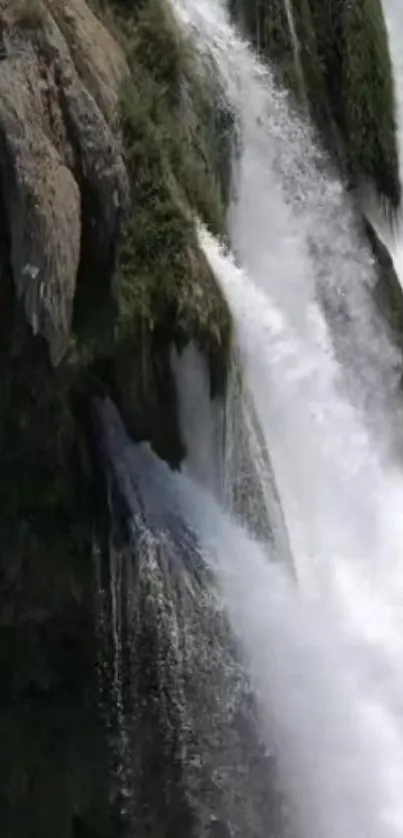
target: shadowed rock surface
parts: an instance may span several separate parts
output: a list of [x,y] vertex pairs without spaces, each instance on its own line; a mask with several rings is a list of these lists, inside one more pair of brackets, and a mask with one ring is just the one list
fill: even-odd
[[[125,834],[126,826],[110,797],[111,762],[99,707],[93,542],[97,491],[83,406],[94,393],[114,393],[135,438],[148,438],[165,458],[176,465],[184,454],[176,414],[176,395],[169,362],[170,347],[193,336],[209,357],[213,388],[224,387],[230,332],[229,313],[197,243],[190,201],[197,199],[223,228],[225,186],[213,108],[207,90],[198,97],[200,112],[193,111],[193,62],[176,35],[164,3],[150,3],[124,16],[114,4],[107,4],[107,26],[83,0],[11,0],[0,2],[0,268],[0,508],[0,708],[1,750],[0,828],[3,838],[102,837]],[[171,71],[183,78],[184,98],[164,99]],[[170,47],[170,60],[164,68],[149,60],[146,45],[162,37],[165,49],[157,55],[165,62]]]

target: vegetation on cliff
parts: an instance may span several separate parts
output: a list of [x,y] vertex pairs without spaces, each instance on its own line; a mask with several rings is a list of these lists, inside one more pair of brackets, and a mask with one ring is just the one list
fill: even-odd
[[192,213],[196,210],[213,231],[224,232],[229,183],[231,116],[216,105],[219,94],[215,80],[202,80],[195,71],[192,54],[175,27],[163,0],[95,4],[95,12],[82,0],[10,0],[0,5],[1,41],[0,91],[1,199],[0,365],[3,385],[0,397],[0,492],[2,507],[0,526],[0,709],[2,783],[0,798],[0,820],[4,838],[23,836],[103,836],[120,834],[108,805],[108,757],[97,719],[93,601],[93,560],[94,500],[91,465],[81,416],[93,392],[112,392],[135,439],[148,438],[159,453],[175,466],[183,456],[169,356],[171,346],[194,338],[210,360],[212,391],[224,386],[230,335],[229,314],[197,242]]
[[395,211],[400,203],[401,190],[399,176],[393,77],[385,22],[380,0],[329,0],[290,0],[289,7],[292,17],[287,14],[287,4],[282,0],[263,0],[258,5],[244,0],[231,0],[232,11],[238,17],[258,48],[266,53],[274,63],[282,80],[296,96],[296,100],[307,106],[327,147],[352,186],[372,185]]

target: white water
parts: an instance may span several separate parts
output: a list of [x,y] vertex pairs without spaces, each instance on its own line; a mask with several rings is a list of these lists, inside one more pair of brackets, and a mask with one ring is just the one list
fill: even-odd
[[371,297],[376,278],[368,248],[358,231],[354,212],[338,179],[331,171],[327,160],[314,144],[312,131],[295,117],[291,119],[286,94],[276,90],[270,71],[262,66],[230,25],[223,0],[172,0],[172,4],[184,30],[196,40],[201,60],[215,63],[226,95],[239,119],[243,146],[240,170],[237,175],[238,199],[231,213],[230,223],[233,245],[239,259],[259,285],[266,287],[269,282],[273,303],[286,307],[291,324],[303,338],[309,337],[318,326],[314,301],[317,296],[323,301],[332,330],[331,339],[346,369],[346,382],[352,401],[361,408],[366,421],[378,432],[379,444],[386,444],[385,424],[401,443],[403,420],[396,395],[399,384],[400,354],[391,347],[384,322],[376,315]]
[[269,456],[257,418],[255,406],[249,391],[245,392],[242,386],[241,371],[234,361],[228,375],[226,399],[218,398],[211,400],[209,373],[206,361],[193,343],[189,343],[179,354],[175,348],[172,352],[171,363],[176,381],[181,435],[186,447],[186,458],[182,466],[182,470],[214,495],[219,502],[245,524],[252,533],[276,551],[278,559],[293,567],[287,533]]
[[[275,756],[278,768],[278,783],[287,800],[288,818],[287,835],[307,838],[398,838],[403,828],[403,804],[401,794],[403,778],[403,743],[391,686],[387,661],[380,659],[377,644],[351,628],[348,616],[336,615],[333,602],[324,589],[313,596],[296,587],[284,566],[268,562],[266,552],[223,514],[216,502],[186,476],[172,473],[149,452],[134,448],[129,452],[124,452],[125,470],[133,472],[137,486],[150,509],[169,520],[182,520],[194,529],[199,547],[199,561],[205,560],[214,570],[234,631],[243,649],[259,705],[261,730],[268,748]],[[258,833],[261,838],[275,838],[268,825],[267,832]],[[179,548],[182,528],[175,527]],[[185,532],[184,550],[189,550],[188,537]]]
[[[400,605],[403,601],[403,484],[400,474],[378,458],[367,430],[361,426],[358,417],[340,392],[340,371],[329,350],[316,343],[303,343],[293,331],[284,314],[274,307],[269,298],[219,248],[215,241],[204,231],[201,236],[204,249],[229,301],[237,328],[237,335],[241,349],[245,381],[253,393],[261,425],[272,460],[301,585],[305,593],[315,596],[326,594],[338,611],[346,614],[357,629],[376,639],[395,623],[397,641],[403,621]],[[390,609],[395,601],[397,608],[393,616]],[[350,598],[344,599],[349,590],[354,591]]]
[[261,701],[263,729],[268,742],[275,741],[284,789],[293,808],[297,836],[398,836],[403,828],[403,804],[401,796],[403,764],[403,486],[400,474],[393,473],[373,452],[373,443],[349,404],[339,395],[339,371],[330,351],[315,343],[302,342],[291,328],[284,313],[275,308],[266,295],[218,249],[216,243],[204,232],[201,241],[232,308],[241,348],[245,378],[253,394],[272,460],[297,569],[299,590],[295,592],[285,575],[266,566],[256,547],[224,534],[215,548],[212,513],[198,521],[210,550],[215,549],[216,561],[232,623],[248,654],[253,682]]
[[403,744],[395,718],[380,698],[386,686],[371,679],[365,658],[371,658],[371,646],[363,641],[361,647],[347,621],[333,619],[326,596],[312,598],[297,591],[281,565],[270,564],[261,549],[224,518],[218,510],[187,485],[182,507],[187,508],[201,536],[204,555],[216,571],[234,630],[246,654],[253,683],[259,702],[262,731],[268,746],[276,754],[281,788],[287,797],[290,833],[301,838],[388,838],[401,835],[403,827],[403,804],[401,796],[403,777]]
[[184,468],[186,472],[219,497],[222,490],[223,418],[223,406],[217,398],[212,405],[210,398],[210,382],[207,362],[193,343],[189,343],[179,355],[176,349],[172,349],[171,365],[175,375],[178,396],[179,418],[182,436],[187,450],[187,455]]
[[[331,175],[308,130],[289,116],[286,99],[274,89],[270,73],[262,69],[228,23],[223,4],[215,0],[172,0],[183,26],[196,37],[202,59],[215,61],[241,123],[243,146],[237,203],[233,208],[231,230],[240,270],[204,230],[200,241],[229,301],[236,326],[246,382],[252,393],[273,465],[297,569],[299,588],[294,588],[284,569],[268,564],[259,548],[198,500],[189,511],[202,534],[205,549],[216,569],[231,620],[248,656],[252,679],[260,700],[262,730],[278,756],[281,779],[298,838],[392,838],[403,833],[403,478],[387,459],[394,424],[397,353],[392,350],[380,320],[375,315],[370,295],[374,280],[371,259],[355,228],[354,214],[336,177]],[[190,509],[193,495],[189,490],[186,501]]]

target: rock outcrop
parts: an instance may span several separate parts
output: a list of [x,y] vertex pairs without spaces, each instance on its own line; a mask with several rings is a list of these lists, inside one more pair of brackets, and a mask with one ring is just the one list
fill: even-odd
[[184,454],[176,412],[176,395],[169,360],[171,346],[194,338],[210,361],[212,391],[224,387],[231,324],[227,308],[198,245],[193,216],[195,209],[214,230],[223,230],[228,192],[231,115],[216,106],[214,89],[202,84],[164,3],[154,0],[141,4],[103,3],[106,22],[83,0],[0,0],[0,505],[0,770],[5,779],[0,792],[0,830],[4,838],[60,836],[66,838],[119,836],[124,828],[110,802],[110,764],[98,703],[94,609],[93,537],[97,502],[86,428],[87,405],[95,393],[113,394],[135,439],[148,439],[160,455],[176,466]]
[[[117,108],[120,85],[128,71],[123,54],[105,30],[104,36],[106,59],[103,68],[100,53],[103,28],[82,1],[76,2],[68,9],[56,2],[45,5],[36,0],[34,5],[20,2],[1,3],[2,57],[0,78],[0,136],[4,209],[10,241],[10,262],[17,300],[21,302],[28,322],[34,333],[44,337],[48,344],[52,362],[58,365],[68,347],[80,260],[81,243],[85,243],[85,225],[92,225],[101,250],[99,262],[111,271],[123,211],[128,207],[129,188],[127,175],[116,133]],[[89,193],[92,197],[93,218],[86,218],[83,203]]]

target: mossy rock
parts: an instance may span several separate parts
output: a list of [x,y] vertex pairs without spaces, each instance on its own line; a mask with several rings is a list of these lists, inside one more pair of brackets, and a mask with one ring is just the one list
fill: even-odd
[[224,235],[226,227],[226,208],[229,197],[232,141],[234,133],[234,121],[215,78],[202,78],[190,44],[178,30],[168,6],[160,0],[148,0],[132,7],[122,1],[107,5],[114,10],[114,23],[129,63],[130,75],[122,88],[120,121],[125,161],[131,184],[130,208],[125,217],[111,292],[102,297],[99,286],[93,286],[93,304],[89,297],[89,283],[81,283],[77,294],[72,346],[78,357],[94,369],[95,378],[103,380],[118,404],[135,439],[149,438],[159,454],[173,464],[178,464],[184,453],[177,423],[175,388],[169,364],[170,349],[174,343],[179,347],[189,339],[195,340],[209,360],[212,394],[225,387],[231,336],[230,313],[197,241],[195,216],[200,217],[213,232]]
[[230,160],[229,145],[232,141],[233,121],[214,79],[200,79],[190,46],[178,31],[166,6],[158,0],[150,0],[137,11],[135,28],[124,4],[119,4],[119,23],[131,70],[131,78],[122,89],[121,122],[126,164],[131,183],[131,204],[118,254],[118,266],[114,281],[114,296],[117,307],[109,372],[114,385],[114,394],[134,438],[150,438],[158,453],[172,464],[178,464],[183,454],[177,420],[175,387],[170,369],[169,356],[172,344],[180,346],[191,339],[195,340],[209,361],[212,395],[225,387],[231,337],[231,322],[227,306],[196,238],[195,213],[216,233],[224,234],[230,179]]
[[[98,3],[124,50],[130,70],[121,91],[118,120],[107,127],[130,178],[130,206],[124,206],[108,261],[95,248],[101,228],[92,229],[95,204],[84,175],[85,161],[71,142],[72,169],[81,193],[82,239],[71,330],[67,349],[57,366],[51,364],[46,337],[31,333],[13,274],[4,185],[0,208],[0,314],[0,370],[2,381],[0,400],[0,727],[3,743],[0,756],[1,775],[7,778],[0,794],[0,819],[4,838],[60,836],[64,838],[117,838],[121,825],[109,807],[110,769],[104,728],[100,724],[95,666],[97,650],[93,614],[94,595],[93,538],[96,516],[94,472],[83,409],[95,393],[114,396],[134,439],[147,439],[173,467],[185,456],[178,423],[175,386],[169,361],[171,347],[195,340],[209,360],[212,394],[225,388],[231,338],[230,314],[197,240],[195,216],[200,216],[213,232],[225,234],[234,123],[215,78],[201,79],[190,47],[176,28],[165,3],[151,0],[138,3]],[[47,35],[25,22],[19,36],[34,56]],[[96,91],[99,77],[87,71]],[[98,118],[108,120],[109,104]]]
[[[82,454],[79,429],[72,410],[71,393],[113,392],[130,420],[136,438],[149,438],[167,460],[177,462],[181,451],[173,383],[169,378],[169,353],[171,345],[195,338],[209,359],[213,392],[225,385],[225,371],[229,353],[231,329],[229,312],[197,240],[194,216],[195,210],[212,229],[225,229],[225,191],[218,165],[223,136],[215,133],[215,123],[196,115],[190,102],[180,96],[183,84],[196,89],[201,115],[215,110],[209,103],[210,87],[205,89],[194,68],[190,51],[177,30],[163,3],[150,0],[135,11],[121,3],[115,22],[130,63],[131,79],[125,84],[121,99],[121,123],[125,162],[131,179],[131,206],[125,217],[115,272],[96,286],[90,270],[82,270],[91,249],[84,238],[69,351],[57,369],[51,368],[44,339],[33,338],[14,293],[6,215],[2,206],[3,238],[0,244],[4,276],[0,290],[4,323],[0,338],[0,363],[3,385],[0,402],[2,523],[0,543],[7,560],[5,572],[17,577],[21,592],[21,564],[27,580],[27,598],[35,602],[36,592],[45,612],[47,596],[55,605],[55,596],[83,600],[88,592],[84,569],[88,570],[91,547],[91,504],[88,494],[89,475],[76,466]],[[172,432],[166,434],[166,443],[158,442],[156,429],[166,411]],[[125,370],[135,383],[138,402],[134,411],[131,388],[125,382]],[[152,61],[156,49],[159,61]]]
[[351,168],[357,178],[367,180],[375,185],[378,193],[389,200],[393,208],[397,208],[401,195],[397,141],[393,77],[386,27],[380,0],[355,0],[355,3],[345,3],[343,25],[344,37],[342,73],[343,84],[340,89],[340,128],[345,137]]
[[352,186],[373,185],[377,193],[395,210],[399,207],[401,193],[399,175],[395,101],[392,68],[385,22],[380,0],[328,0],[292,0],[293,17],[298,47],[297,56],[283,0],[265,0],[260,4],[248,4],[242,0],[232,4],[255,42],[277,69],[281,80],[292,92],[296,103],[307,105],[324,142]]

